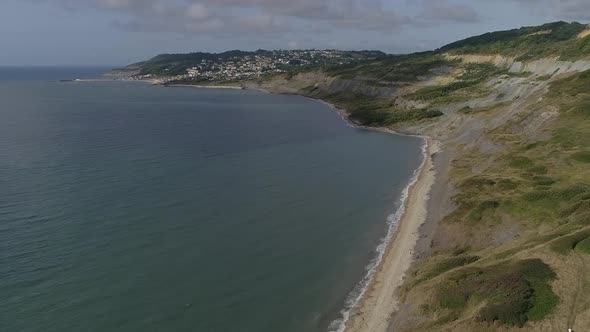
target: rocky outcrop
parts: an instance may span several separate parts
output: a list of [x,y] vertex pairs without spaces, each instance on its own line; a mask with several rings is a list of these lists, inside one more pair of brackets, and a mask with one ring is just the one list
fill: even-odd
[[590,25],[588,25],[584,31],[583,31],[579,34],[578,34],[577,38],[579,39],[584,38],[590,35]]

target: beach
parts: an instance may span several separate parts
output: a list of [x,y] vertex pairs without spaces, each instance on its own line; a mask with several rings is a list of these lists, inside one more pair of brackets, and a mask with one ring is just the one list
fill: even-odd
[[[382,132],[395,135],[418,137],[424,140],[423,153],[423,160],[420,166],[402,194],[402,204],[399,210],[388,221],[388,231],[382,243],[383,248],[377,248],[378,253],[376,259],[367,269],[367,274],[359,283],[358,288],[353,291],[341,313],[342,317],[334,322],[330,327],[330,331],[372,332],[387,331],[392,323],[392,317],[398,310],[397,290],[403,283],[406,273],[416,258],[428,249],[430,237],[420,238],[422,227],[433,226],[431,222],[426,222],[429,197],[435,183],[436,168],[442,165],[436,165],[433,156],[440,151],[440,143],[426,136],[405,134],[383,127],[374,127],[359,125],[350,119],[346,110],[326,101],[315,98],[308,97],[335,110],[349,126],[365,130]],[[266,89],[260,89],[246,88],[250,90],[256,90],[261,92],[274,93]],[[225,88],[241,89],[244,87],[226,86]],[[173,86],[186,86],[188,85],[169,85]],[[198,88],[202,86],[187,86]]]
[[419,237],[419,231],[427,216],[427,205],[431,188],[435,180],[435,171],[432,156],[439,151],[439,142],[426,138],[426,156],[420,168],[414,183],[410,185],[407,197],[404,204],[404,210],[394,235],[386,250],[382,259],[365,293],[353,309],[346,325],[345,331],[354,332],[376,332],[387,331],[391,322],[391,318],[398,308],[397,290],[402,285],[404,278],[414,259],[414,253]]

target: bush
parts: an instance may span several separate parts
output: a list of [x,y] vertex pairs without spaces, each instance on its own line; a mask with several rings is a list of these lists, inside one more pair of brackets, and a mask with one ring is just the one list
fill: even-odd
[[575,247],[575,249],[586,254],[590,254],[590,237],[579,242]]
[[468,215],[467,214],[467,219],[473,221],[481,221],[485,212],[490,210],[494,210],[498,208],[500,206],[500,202],[493,200],[487,200],[480,203],[480,204],[470,211]]
[[443,115],[443,112],[425,109],[403,109],[405,110],[396,109],[394,101],[390,99],[351,93],[340,93],[321,96],[322,99],[332,102],[339,108],[346,109],[349,113],[352,120],[363,125],[372,126],[387,126],[402,122],[413,121],[437,117]]
[[510,160],[509,165],[510,167],[515,168],[523,169],[532,167],[534,165],[532,160],[526,157],[522,156],[516,156]]
[[580,151],[582,152],[577,152],[571,155],[573,160],[584,163],[590,163],[590,151]]
[[482,268],[465,268],[451,275],[440,287],[437,294],[438,304],[443,308],[453,311],[458,315],[458,311],[464,310],[468,301],[473,300],[486,303],[477,315],[478,320],[488,322],[499,322],[506,325],[523,326],[527,321],[541,319],[551,312],[556,305],[558,301],[549,284],[556,276],[549,266],[539,259],[529,259],[511,263],[503,263],[498,265]]
[[549,186],[555,183],[556,181],[553,179],[549,177],[543,176],[537,176],[533,177],[533,181],[534,181],[536,185],[543,186]]

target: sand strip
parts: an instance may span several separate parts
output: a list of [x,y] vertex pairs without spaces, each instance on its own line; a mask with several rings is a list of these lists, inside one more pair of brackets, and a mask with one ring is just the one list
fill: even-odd
[[427,156],[423,162],[417,179],[410,189],[408,197],[405,203],[405,212],[399,222],[398,228],[373,279],[369,288],[360,303],[354,308],[346,327],[346,331],[353,332],[383,332],[387,331],[393,314],[398,308],[397,290],[402,284],[406,273],[413,261],[413,253],[419,237],[419,229],[426,219],[427,213],[427,205],[430,191],[435,179],[435,172],[432,155],[439,151],[439,145],[437,141],[426,139],[427,145]]

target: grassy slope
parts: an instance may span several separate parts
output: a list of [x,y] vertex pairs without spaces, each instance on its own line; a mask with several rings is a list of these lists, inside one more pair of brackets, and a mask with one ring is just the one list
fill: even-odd
[[[527,107],[499,126],[482,128],[481,136],[499,149],[485,153],[477,143],[459,146],[451,167],[451,180],[455,188],[454,204],[458,207],[442,220],[432,245],[432,255],[420,261],[402,290],[406,305],[414,309],[405,313],[416,318],[399,329],[438,331],[442,330],[509,329],[546,330],[563,329],[575,324],[590,323],[590,300],[576,295],[590,290],[590,191],[590,71],[551,81],[548,93],[535,96],[521,107]],[[446,61],[436,53],[423,53],[355,66],[326,68],[325,73],[338,79],[362,81],[369,85],[398,86],[400,90],[390,97],[385,97],[341,91],[336,93],[323,91],[315,84],[303,89],[301,93],[328,100],[349,111],[352,118],[361,124],[399,128],[437,125],[440,109],[494,93],[494,84],[488,83],[499,77],[528,80],[530,84],[546,84],[550,78],[529,77],[528,73],[513,74],[489,64],[467,64]],[[453,44],[438,52],[511,55],[522,60],[559,55],[564,59],[578,59],[590,54],[586,46],[590,38],[576,39],[584,25],[556,23],[539,27],[480,36]],[[516,99],[474,108],[464,107],[453,109],[464,117],[493,119],[510,107]],[[523,130],[532,120],[556,109],[558,114],[531,134]],[[451,69],[451,79],[438,82],[424,78],[437,76],[436,69],[444,66]],[[404,103],[399,100],[414,101],[422,105]],[[548,30],[553,32],[544,34],[533,33]]]
[[[522,130],[528,118],[516,119],[506,125],[486,132],[485,136],[502,146],[499,152],[490,156],[479,151],[478,147],[463,150],[453,164],[452,177],[457,181],[457,192],[454,198],[457,209],[442,221],[441,228],[454,231],[453,239],[433,244],[434,255],[423,261],[416,269],[404,291],[407,301],[418,302],[422,314],[431,318],[430,322],[419,327],[427,330],[476,328],[477,324],[484,326],[525,326],[532,330],[534,325],[524,325],[529,321],[548,320],[563,327],[574,321],[565,321],[565,315],[574,317],[590,309],[590,302],[576,298],[574,292],[588,291],[590,252],[590,136],[590,72],[583,72],[552,83],[543,101],[529,106],[528,112],[537,112],[554,107],[559,110],[558,116],[542,130],[549,132],[549,138],[533,142]],[[495,246],[493,238],[509,232],[515,225],[519,233],[511,240]],[[484,172],[474,172],[474,166],[481,165],[484,159],[486,164]],[[534,264],[533,276],[521,270],[530,264]],[[539,259],[533,263],[524,257]],[[575,288],[580,279],[583,285]]]
[[518,29],[490,33],[473,37],[447,45],[439,50],[456,54],[497,54],[516,57],[520,60],[527,60],[558,56],[565,60],[587,56],[590,52],[590,39],[577,39],[576,36],[585,29],[585,25],[577,23],[556,22],[534,27],[525,27]]

